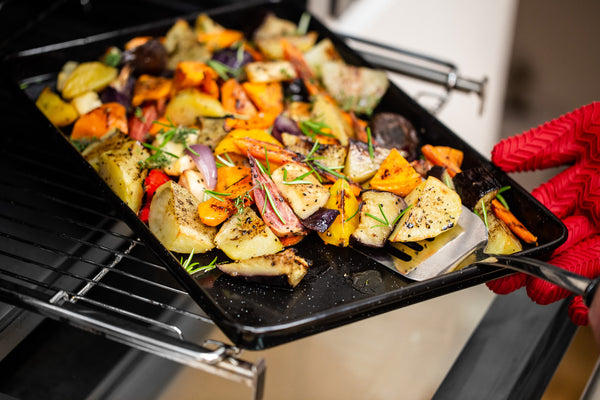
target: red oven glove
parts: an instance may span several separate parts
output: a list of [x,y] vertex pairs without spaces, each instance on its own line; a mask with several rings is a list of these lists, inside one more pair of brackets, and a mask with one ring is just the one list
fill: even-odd
[[[535,128],[499,142],[492,151],[492,162],[507,172],[529,171],[564,165],[572,166],[532,191],[532,195],[563,221],[568,230],[568,237],[566,242],[553,252],[550,263],[590,278],[600,275],[600,192],[600,101],[585,106]],[[506,294],[525,286],[529,296],[535,303],[548,304],[569,296],[569,292],[551,283],[522,274],[515,274],[486,283],[488,287],[497,294]],[[580,296],[576,296],[569,305],[569,314],[574,323],[581,325],[588,325],[588,310]]]

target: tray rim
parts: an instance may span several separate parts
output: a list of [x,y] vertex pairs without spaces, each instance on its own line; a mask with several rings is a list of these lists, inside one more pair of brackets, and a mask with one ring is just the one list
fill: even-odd
[[[284,343],[412,304],[423,300],[418,299],[424,295],[411,296],[411,292],[431,286],[432,281],[416,282],[393,292],[388,292],[346,304],[338,305],[293,321],[263,326],[253,326],[232,320],[206,292],[199,291],[194,279],[183,270],[172,252],[165,248],[138,217],[104,182],[73,146],[61,130],[53,126],[37,108],[32,100],[19,86],[28,80],[9,79],[11,62],[56,51],[119,38],[149,30],[168,26],[180,18],[191,20],[202,12],[212,16],[253,8],[278,6],[284,0],[254,0],[239,4],[235,4],[161,20],[66,41],[23,50],[3,56],[2,65],[3,76],[30,106],[36,119],[48,126],[73,154],[90,174],[96,177],[96,184],[117,210],[119,216],[145,241],[156,256],[169,270],[189,294],[235,344],[253,350],[258,350]],[[561,231],[560,236],[538,248],[527,249],[518,254],[530,256],[542,256],[553,250],[566,240],[567,230],[563,223],[517,183],[500,170],[394,84],[390,81],[390,90],[400,94],[419,111],[426,113],[433,123],[476,155],[487,169],[499,174],[515,188],[537,209],[546,211],[548,216]],[[482,283],[512,273],[504,268],[489,269],[471,265],[461,269],[433,279],[446,288],[458,287],[454,291]],[[330,37],[336,45],[345,47],[345,51],[353,53],[366,66],[370,65],[315,17],[311,14],[311,24],[316,24],[319,34]],[[333,314],[336,318],[321,326],[315,325],[326,314]],[[299,12],[307,12],[293,5],[285,4]],[[32,81],[38,77],[29,77]],[[380,304],[376,308],[373,303]]]

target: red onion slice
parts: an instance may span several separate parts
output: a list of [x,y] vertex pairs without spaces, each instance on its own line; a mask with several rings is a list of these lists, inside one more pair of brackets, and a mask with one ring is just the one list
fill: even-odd
[[215,158],[211,149],[207,145],[201,144],[197,144],[189,146],[193,152],[186,148],[186,153],[190,155],[196,166],[203,176],[206,182],[207,188],[212,191],[215,187],[217,182],[217,170]]

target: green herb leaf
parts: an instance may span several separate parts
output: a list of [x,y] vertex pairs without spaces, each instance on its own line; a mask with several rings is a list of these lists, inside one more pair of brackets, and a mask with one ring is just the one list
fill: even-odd
[[315,121],[309,120],[304,121],[300,121],[299,127],[304,134],[309,137],[315,139],[316,135],[320,135],[328,137],[335,138],[335,136],[330,133],[324,131],[324,129],[330,129],[330,127],[322,122]]
[[396,225],[396,224],[405,213],[412,208],[413,204],[411,204],[403,210],[401,212],[394,220],[392,223],[392,227]]
[[303,12],[298,23],[298,25],[296,33],[299,35],[304,35],[308,32],[308,28],[310,23],[311,17],[307,12]]
[[191,262],[194,254],[193,248],[189,256],[186,260],[180,259],[180,263],[181,263],[183,268],[191,275],[193,275],[199,272],[207,272],[217,268],[217,257],[214,258],[211,263],[207,265],[194,268],[196,266],[200,264],[197,262]]
[[349,217],[343,222],[348,222],[352,219],[357,215],[360,208],[361,207],[357,207],[356,211]]
[[366,130],[368,142],[368,146],[369,154],[372,162],[374,159],[374,151],[373,147],[371,131],[370,127],[367,127]]
[[366,213],[365,215],[379,222],[381,224],[379,225],[375,225],[370,228],[372,228],[384,226],[390,227],[390,224],[388,219],[384,212],[381,204],[378,205],[382,218],[383,216],[383,220],[369,213]]
[[223,202],[225,200],[220,196],[228,196],[232,193],[223,193],[205,189],[204,192],[204,201],[205,201],[210,197],[214,198],[219,201]]

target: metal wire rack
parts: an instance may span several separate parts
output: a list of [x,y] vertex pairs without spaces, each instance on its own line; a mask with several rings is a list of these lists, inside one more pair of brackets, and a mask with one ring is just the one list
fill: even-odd
[[[104,336],[121,343],[252,387],[255,400],[262,398],[266,363],[261,359],[253,363],[238,359],[241,349],[225,343],[202,339],[215,328],[213,323],[160,264],[129,227],[116,216],[115,212],[76,171],[63,168],[64,161],[49,154],[32,154],[32,149],[2,146],[0,153],[0,169],[4,172],[0,178],[0,300],[8,303]],[[198,335],[198,326],[203,326],[202,335]]]

